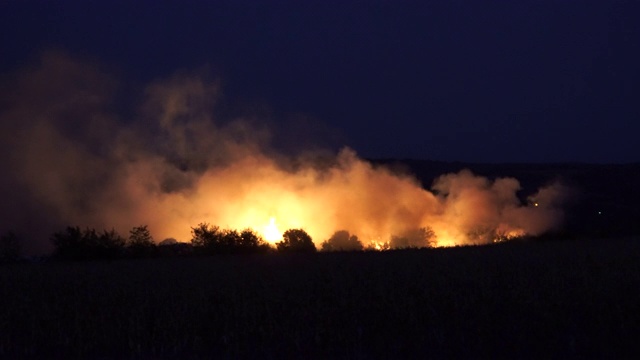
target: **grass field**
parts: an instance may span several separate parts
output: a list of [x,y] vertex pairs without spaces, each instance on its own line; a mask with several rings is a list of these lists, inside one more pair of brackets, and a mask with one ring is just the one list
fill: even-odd
[[276,254],[249,256],[132,260],[108,262],[20,264],[0,267],[0,357],[175,358],[386,358],[447,357],[622,357],[640,353],[640,239],[579,242],[518,243],[479,247],[352,253],[323,253],[312,255]]

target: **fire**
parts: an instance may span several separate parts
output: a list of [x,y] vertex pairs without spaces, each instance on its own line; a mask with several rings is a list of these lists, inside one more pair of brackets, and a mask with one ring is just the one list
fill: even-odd
[[438,237],[436,241],[436,247],[452,247],[457,245],[461,243],[461,242],[455,240],[455,239],[447,237],[441,237],[443,238]]
[[[506,231],[505,232],[497,236],[493,239],[493,242],[496,243],[507,241],[526,236],[527,234],[524,230],[520,229],[514,229]],[[536,206],[538,205],[533,205]]]
[[[98,69],[65,56],[50,54],[40,66],[2,86],[18,89],[20,94],[0,116],[0,134],[19,134],[7,138],[6,152],[13,154],[1,165],[14,170],[7,184],[21,184],[17,190],[7,192],[11,203],[25,205],[15,211],[17,219],[27,219],[40,206],[56,216],[47,222],[113,229],[125,234],[134,226],[146,223],[156,239],[172,238],[189,242],[192,227],[204,223],[237,230],[251,228],[271,243],[278,242],[287,229],[303,229],[310,235],[318,248],[337,231],[346,231],[362,240],[366,248],[389,249],[393,238],[429,228],[429,241],[408,242],[409,246],[448,246],[490,243],[495,239],[508,240],[519,234],[509,232],[516,228],[523,234],[538,235],[558,226],[562,218],[562,187],[550,185],[531,195],[528,203],[523,203],[517,195],[521,189],[518,180],[511,178],[491,179],[476,175],[467,170],[440,176],[431,183],[422,183],[407,173],[398,173],[358,157],[353,150],[346,148],[334,156],[319,159],[304,153],[294,156],[277,153],[270,145],[267,126],[243,118],[214,120],[216,99],[222,92],[218,82],[208,82],[195,75],[181,74],[149,84],[139,104],[133,104],[137,117],[124,121],[109,111],[114,81]],[[93,83],[90,95],[82,84]],[[57,111],[51,111],[51,100],[55,98]],[[36,233],[32,238],[47,238]]]
[[264,237],[265,240],[271,243],[279,242],[282,238],[282,234],[278,229],[275,218],[271,217],[268,225],[264,227],[263,233]]
[[372,249],[380,251],[389,250],[389,244],[390,243],[381,241],[379,239],[377,240],[371,240],[368,249]]
[[[499,179],[493,182],[466,171],[444,176],[436,180],[433,186],[439,192],[432,192],[422,187],[409,177],[396,175],[386,170],[373,167],[370,163],[360,159],[351,151],[346,150],[338,155],[337,164],[332,168],[320,170],[311,165],[295,171],[283,168],[271,159],[261,156],[243,158],[222,169],[214,168],[201,175],[189,193],[173,193],[165,195],[162,203],[140,212],[144,214],[153,213],[164,220],[159,231],[188,242],[190,226],[203,222],[233,229],[251,228],[273,245],[281,240],[283,232],[288,229],[303,229],[311,236],[317,248],[337,231],[347,231],[361,239],[365,248],[383,250],[393,248],[392,238],[424,228],[432,232],[432,237],[426,243],[414,242],[415,246],[446,247],[464,245],[476,245],[508,240],[522,235],[541,232],[535,225],[545,219],[543,210],[532,203],[521,204],[515,195],[518,185],[515,179]],[[199,215],[182,217],[182,222],[176,221],[175,213],[160,214],[158,209],[198,209]]]

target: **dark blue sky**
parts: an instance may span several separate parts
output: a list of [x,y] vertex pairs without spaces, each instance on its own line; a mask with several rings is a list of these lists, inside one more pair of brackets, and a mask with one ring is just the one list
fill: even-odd
[[640,20],[640,6],[637,1],[530,1],[344,1],[177,1],[173,2],[157,1],[3,1],[0,5],[0,72],[10,73],[48,47],[62,49],[73,55],[95,59],[116,69],[124,77],[138,83],[169,75],[178,69],[192,69],[207,64],[222,78],[226,98],[235,101],[266,104],[283,117],[303,113],[334,128],[342,144],[351,146],[362,156],[372,158],[411,158],[487,162],[640,162]]

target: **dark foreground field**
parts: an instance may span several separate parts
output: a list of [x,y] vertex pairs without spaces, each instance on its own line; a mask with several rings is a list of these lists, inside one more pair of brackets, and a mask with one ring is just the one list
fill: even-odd
[[541,357],[615,357],[637,355],[640,343],[640,242],[634,239],[596,242],[507,244],[498,246],[373,253],[339,253],[310,256],[272,256],[157,259],[91,263],[24,264],[0,267],[0,357],[134,357],[271,358],[294,357],[366,358],[447,357]]

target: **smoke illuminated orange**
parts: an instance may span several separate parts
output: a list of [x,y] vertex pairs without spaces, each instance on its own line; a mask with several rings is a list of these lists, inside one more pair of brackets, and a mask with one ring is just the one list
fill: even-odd
[[[526,234],[540,234],[554,219],[549,217],[550,210],[530,205],[521,205],[515,195],[518,185],[514,179],[500,179],[493,183],[467,171],[442,177],[433,184],[439,191],[438,195],[425,190],[411,177],[399,176],[361,160],[349,149],[339,155],[335,166],[322,172],[312,166],[293,172],[282,169],[269,159],[252,157],[240,160],[220,170],[212,170],[202,175],[188,193],[164,194],[150,202],[143,197],[137,200],[139,214],[155,214],[146,218],[160,220],[151,224],[154,230],[166,236],[172,236],[188,242],[190,225],[206,222],[229,228],[253,228],[272,244],[280,240],[284,229],[301,228],[307,231],[318,245],[338,230],[346,230],[357,236],[367,247],[382,249],[392,236],[413,229],[428,227],[435,232],[434,246],[443,246],[486,243],[508,239]],[[191,213],[182,213],[179,209],[192,209]]]
[[[321,166],[302,157],[276,155],[268,146],[268,131],[241,119],[214,120],[212,108],[220,91],[217,83],[207,82],[196,76],[177,76],[148,85],[137,118],[119,121],[117,115],[105,111],[102,105],[110,102],[112,81],[102,72],[63,56],[49,55],[41,69],[31,70],[12,87],[35,96],[18,95],[0,120],[10,137],[5,142],[13,155],[7,168],[15,169],[15,176],[33,198],[30,202],[47,208],[54,224],[114,228],[125,235],[132,227],[147,224],[155,239],[174,238],[180,241],[190,241],[192,227],[204,222],[224,228],[239,229],[252,228],[271,244],[279,241],[286,229],[301,228],[310,234],[317,246],[338,230],[345,230],[358,237],[368,248],[388,248],[391,237],[414,229],[429,228],[436,234],[431,245],[442,246],[488,243],[526,234],[538,235],[556,226],[562,218],[559,203],[562,188],[551,186],[541,189],[523,205],[516,195],[520,187],[517,180],[509,178],[490,180],[465,171],[441,176],[430,187],[407,175],[399,175],[361,159],[348,147]],[[51,84],[46,88],[29,89],[33,84]],[[83,79],[92,86],[76,86]]]

